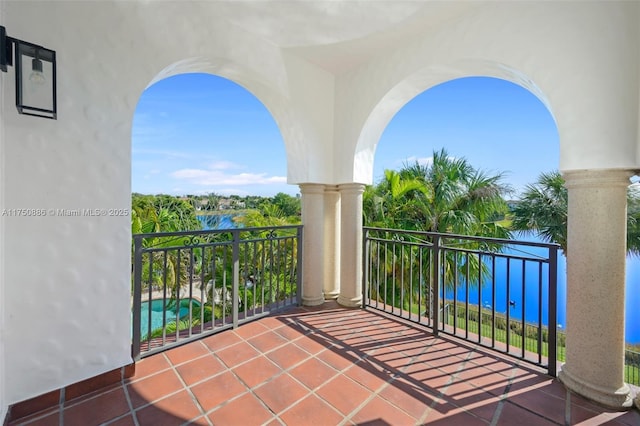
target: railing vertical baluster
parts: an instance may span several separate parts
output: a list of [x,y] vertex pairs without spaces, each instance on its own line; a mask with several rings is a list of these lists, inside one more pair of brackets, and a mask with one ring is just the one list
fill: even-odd
[[222,273],[220,287],[220,296],[222,304],[222,324],[226,326],[227,320],[227,296],[228,292],[227,287],[227,280],[228,258],[228,251],[229,247],[226,245],[222,247],[223,256],[222,254]]
[[482,293],[483,279],[482,281],[483,272],[482,253],[478,253],[478,305],[477,303],[478,310],[478,342],[481,342],[482,336]]
[[369,299],[370,290],[369,289],[369,281],[370,273],[369,269],[372,262],[370,260],[370,243],[368,238],[369,234],[369,230],[363,230],[363,267],[362,296],[362,309],[366,308],[370,302]]
[[430,292],[432,299],[431,311],[433,334],[438,337],[440,327],[439,322],[439,307],[440,303],[439,298],[440,263],[440,236],[435,234],[433,238],[432,255],[432,266],[431,287]]
[[384,271],[383,275],[384,279],[384,296],[383,301],[384,309],[387,309],[388,286],[388,278],[387,280],[388,272],[388,244],[385,240],[384,247]]
[[[181,299],[180,301],[181,279],[180,281],[181,273],[181,269],[180,267],[182,262],[181,259],[181,249],[177,249],[177,261],[175,283],[176,289],[175,287],[176,307],[176,342],[180,340],[180,333],[179,329],[180,319],[180,307]],[[166,306],[164,308],[166,311]]]
[[[415,301],[414,299],[413,276],[413,267],[415,260],[414,256],[415,252],[413,248],[409,247],[409,265],[412,265],[408,271],[409,275],[409,318],[413,318],[414,305]],[[419,305],[417,309],[419,315]]]
[[522,309],[522,333],[521,340],[522,348],[521,355],[524,359],[525,355],[526,333],[526,264],[525,260],[522,260],[522,303],[521,301]]
[[189,248],[189,269],[188,273],[189,275],[188,280],[189,286],[188,313],[188,322],[189,326],[188,331],[188,336],[190,337],[192,336],[193,320],[193,288],[194,266],[194,257],[193,248]]
[[[260,269],[262,272],[260,279],[261,283],[261,292],[262,308],[262,312],[264,312],[265,300],[265,295],[268,297],[270,293],[267,290],[267,278],[265,270],[266,260],[266,252],[265,241],[261,241],[260,244],[261,249],[260,264]],[[299,295],[299,304],[301,304],[300,297]],[[300,263],[299,265],[300,269],[302,266]],[[300,245],[298,248],[300,249]]]
[[423,285],[424,281],[423,268],[424,246],[420,245],[418,249],[419,256],[419,260],[418,282],[419,291],[418,292],[418,317],[420,322],[422,322],[422,311],[421,313],[423,303],[426,305],[427,301],[426,300],[423,302],[423,299],[427,297],[424,293],[424,287]]
[[375,245],[376,249],[376,305],[375,305],[377,309],[379,307],[380,299],[380,291],[381,287],[380,274],[381,266],[380,268],[381,262],[380,260],[381,256],[381,244],[378,240]]
[[205,319],[204,315],[205,309],[204,303],[205,297],[204,289],[205,285],[205,269],[206,261],[205,263],[206,251],[206,247],[201,247],[200,272],[200,302],[201,300],[200,307],[200,333],[204,332]]
[[232,233],[233,240],[232,249],[232,299],[232,322],[234,330],[238,327],[239,317],[239,276],[240,236],[238,230],[233,230]]
[[397,288],[396,273],[395,262],[397,258],[396,255],[396,248],[397,244],[394,242],[392,245],[392,263],[391,267],[392,275],[391,281],[392,285],[392,291],[391,304],[393,310],[396,306],[396,294]]
[[136,361],[140,359],[141,347],[141,308],[142,286],[142,237],[138,235],[133,235],[134,247],[134,259],[133,266],[134,279],[133,298],[133,309],[132,324],[133,328],[132,333],[132,358]]
[[549,249],[549,300],[548,343],[548,374],[553,377],[555,377],[557,373],[557,264],[558,246],[554,246]]
[[147,306],[148,306],[147,327],[146,339],[148,349],[150,349],[151,340],[152,322],[152,307],[153,277],[153,271],[154,253],[150,251],[149,256],[149,268],[148,266],[149,273],[149,277],[147,283],[148,287]]
[[405,304],[405,262],[405,246],[401,243],[399,243],[400,261],[401,266],[400,269],[400,300],[399,302],[400,314],[401,318],[403,315]]
[[[453,330],[454,334],[457,334],[458,322],[457,314],[458,300],[459,275],[459,270],[457,266],[459,263],[459,254],[457,251],[453,253],[454,257],[454,267],[453,298]],[[447,287],[444,284],[443,287]]]
[[[167,270],[168,254],[167,250],[163,250],[163,264],[162,275],[163,287],[162,294],[163,292],[162,303],[162,344],[165,345],[167,337],[166,334],[167,319],[166,317],[167,295]],[[151,307],[151,299],[149,302],[150,309]],[[151,316],[151,309],[149,313]]]
[[542,321],[543,313],[542,309],[543,303],[543,279],[542,281],[543,273],[543,266],[542,262],[538,262],[538,325],[537,341],[538,361],[539,365],[542,363],[543,343],[542,337],[543,331],[543,325]]
[[297,230],[297,239],[296,244],[297,262],[296,266],[297,274],[297,288],[296,297],[297,305],[301,305],[301,291],[302,287],[303,265],[302,257],[303,259],[302,247],[301,243],[303,238],[303,229],[301,225]]
[[506,322],[506,350],[508,354],[510,351],[510,337],[511,333],[510,328],[510,311],[511,307],[510,290],[510,271],[511,259],[507,257],[506,262]]
[[469,295],[470,287],[470,263],[469,256],[470,256],[469,252],[465,252],[466,265],[465,272],[465,332],[465,339],[468,339],[469,333],[469,299],[470,293]]
[[492,255],[492,301],[491,306],[492,328],[491,326],[492,343],[491,347],[495,349],[496,319],[496,261],[496,257]]

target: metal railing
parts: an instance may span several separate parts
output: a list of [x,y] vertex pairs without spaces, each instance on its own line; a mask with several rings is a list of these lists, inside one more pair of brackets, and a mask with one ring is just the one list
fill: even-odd
[[364,306],[380,310],[432,328],[435,335],[444,332],[546,368],[549,375],[556,376],[557,346],[557,245],[436,233],[364,227],[363,294]]
[[640,353],[629,349],[625,349],[625,382],[636,386],[640,386]]
[[282,308],[299,304],[301,292],[302,225],[273,227],[143,234],[133,235],[132,357],[136,359],[212,334],[267,315]]

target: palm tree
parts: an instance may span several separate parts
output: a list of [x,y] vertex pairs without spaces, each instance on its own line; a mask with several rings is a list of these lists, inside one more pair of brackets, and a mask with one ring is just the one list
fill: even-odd
[[[385,171],[385,176],[376,186],[367,188],[363,196],[364,223],[369,226],[501,238],[510,238],[510,231],[499,222],[509,210],[504,197],[509,191],[509,187],[502,183],[503,174],[491,175],[476,169],[464,158],[454,159],[444,149],[433,153],[433,161],[429,164],[405,164],[399,172]],[[414,253],[408,250],[390,252],[377,258],[386,259],[385,271],[388,275],[380,286],[386,289],[386,294],[376,295],[389,301],[389,291],[407,294],[407,289],[401,289],[392,283],[395,277],[405,276],[402,282],[415,283],[418,279],[410,279],[406,274],[418,274],[421,268],[414,262],[421,262],[427,269],[423,276],[429,277],[429,263],[422,258],[423,254]],[[477,255],[456,256],[453,252],[446,252],[443,257],[444,285],[450,288],[456,284],[456,270],[466,276],[478,277],[479,272],[488,272]],[[478,243],[447,238],[447,243],[456,245],[460,248],[471,250],[479,248]],[[391,265],[404,265],[403,271],[399,271]],[[419,284],[425,291],[426,281]],[[398,261],[397,256],[405,257]]]
[[510,234],[508,229],[502,226],[497,219],[501,219],[508,210],[504,196],[510,192],[510,188],[502,182],[503,174],[490,175],[483,171],[475,169],[465,158],[451,158],[445,149],[433,153],[433,161],[429,164],[421,164],[417,161],[410,165],[406,164],[400,171],[400,177],[419,180],[426,189],[421,193],[430,195],[419,199],[419,209],[412,209],[418,229],[434,232],[502,238],[508,238]]
[[[420,180],[410,177],[402,177],[397,171],[385,170],[384,177],[376,187],[368,186],[363,195],[363,203],[364,221],[366,225],[384,228],[391,228],[412,229],[411,214],[409,214],[415,207],[419,208],[416,201],[422,198],[429,198],[428,189]],[[419,193],[419,195],[411,194],[413,192]]]
[[[568,192],[564,184],[564,180],[559,171],[552,171],[540,175],[535,183],[527,185],[512,212],[512,229],[519,231],[534,231],[542,240],[546,242],[559,244],[563,252],[567,254],[567,230]],[[630,254],[640,255],[640,188],[636,185],[631,185],[627,192],[627,249]]]
[[524,192],[519,198],[518,202],[513,209],[512,229],[519,231],[535,231],[544,242],[559,244],[565,255],[567,251],[567,226],[568,194],[564,184],[564,180],[558,170],[541,174],[535,183],[527,185]]

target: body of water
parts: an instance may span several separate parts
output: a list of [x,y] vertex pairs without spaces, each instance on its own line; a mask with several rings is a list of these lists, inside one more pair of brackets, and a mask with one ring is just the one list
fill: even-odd
[[202,223],[203,230],[226,229],[231,229],[239,227],[234,223],[233,219],[235,215],[217,215],[202,215],[196,216],[198,220]]

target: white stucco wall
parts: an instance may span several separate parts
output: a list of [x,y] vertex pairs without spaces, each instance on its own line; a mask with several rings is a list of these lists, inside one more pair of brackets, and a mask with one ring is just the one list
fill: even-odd
[[[6,394],[5,339],[5,305],[4,301],[6,300],[5,294],[4,265],[4,243],[0,237],[0,420],[5,419],[7,411],[8,405]],[[4,118],[5,110],[3,102],[6,90],[5,79],[0,77],[0,171],[4,170],[4,148],[6,140],[5,133]],[[5,184],[4,175],[0,172],[0,212],[4,207],[4,186]],[[5,9],[5,5],[4,1],[0,1],[0,24],[4,22]],[[3,220],[0,220],[0,235],[5,235],[5,224]]]
[[[4,217],[2,285],[4,289],[3,311],[5,322],[5,373],[6,403],[11,404],[130,363],[129,257],[130,237],[130,219],[126,216],[62,217],[53,213],[59,209],[128,209],[130,205],[130,147],[130,115],[136,99],[131,81],[120,79],[116,70],[103,62],[99,54],[112,40],[105,33],[109,23],[90,22],[91,12],[79,9],[72,13],[45,4],[8,2],[3,22],[11,36],[46,45],[58,51],[58,99],[59,117],[57,121],[19,115],[14,106],[13,68],[3,75],[3,124],[5,132],[2,155],[2,209],[46,209],[47,217]],[[78,25],[66,25],[69,16],[77,18]]]
[[[638,64],[638,4],[630,2],[516,3],[498,2],[482,9],[473,9],[455,20],[446,22],[432,34],[408,44],[402,48],[382,52],[366,65],[340,76],[336,82],[336,144],[339,149],[335,152],[336,172],[339,181],[371,182],[373,155],[377,142],[387,123],[401,107],[419,93],[439,83],[464,76],[482,75],[508,79],[532,91],[547,105],[557,122],[561,140],[560,165],[562,170],[601,168],[632,168],[636,167]],[[361,162],[353,163],[354,154]]]

